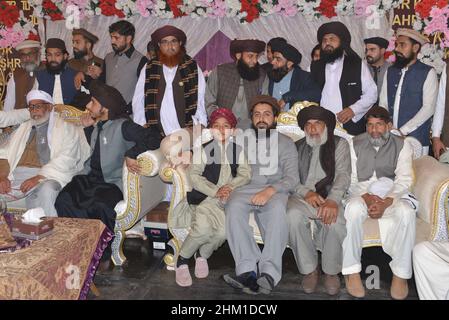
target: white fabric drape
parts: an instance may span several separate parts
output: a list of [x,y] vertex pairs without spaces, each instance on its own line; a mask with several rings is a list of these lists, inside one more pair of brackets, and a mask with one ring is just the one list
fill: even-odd
[[[137,50],[144,53],[152,32],[158,28],[167,24],[173,25],[183,30],[187,36],[187,51],[191,56],[195,56],[215,33],[220,30],[231,39],[237,38],[241,39],[250,38],[266,41],[274,37],[284,37],[303,54],[302,68],[307,68],[310,63],[310,52],[317,42],[316,35],[319,25],[332,20],[325,18],[317,19],[310,21],[300,14],[293,17],[286,17],[279,15],[271,15],[262,17],[248,24],[241,24],[237,18],[197,18],[185,17],[174,19],[161,19],[153,17],[146,18],[139,16],[133,17],[128,20],[136,26],[136,34],[134,44]],[[358,18],[354,16],[344,16],[331,19],[343,22],[351,32],[352,38],[351,47],[362,57],[364,50],[363,38],[375,36],[380,36],[388,39],[391,35],[390,23],[386,17],[379,17],[379,29],[372,29],[368,27],[366,18]],[[98,36],[100,40],[94,47],[94,53],[102,58],[111,51],[110,38],[108,30],[109,25],[120,19],[116,17],[97,16],[81,22],[81,26]],[[71,30],[67,29],[64,21],[47,21],[46,38],[56,37],[64,40],[70,53],[72,52],[71,39]],[[260,62],[266,61],[264,56]]]

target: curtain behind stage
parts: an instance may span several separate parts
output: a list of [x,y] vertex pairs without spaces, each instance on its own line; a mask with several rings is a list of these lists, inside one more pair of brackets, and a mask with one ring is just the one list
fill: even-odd
[[[386,17],[379,17],[378,29],[370,28],[365,17],[357,18],[353,16],[344,16],[331,19],[322,18],[309,21],[303,16],[299,14],[293,17],[285,17],[281,15],[272,15],[261,17],[249,24],[241,24],[237,18],[197,18],[185,17],[174,19],[160,19],[152,17],[145,18],[140,16],[133,17],[128,20],[136,26],[136,34],[134,44],[137,50],[145,54],[147,44],[150,39],[152,32],[163,25],[170,24],[182,29],[187,34],[187,51],[193,58],[219,30],[230,39],[239,38],[239,39],[252,38],[267,41],[274,37],[280,36],[285,38],[301,52],[303,56],[301,67],[307,69],[311,62],[310,52],[317,42],[316,37],[316,32],[319,26],[323,23],[336,20],[344,23],[350,31],[352,36],[352,48],[362,57],[364,53],[364,46],[363,39],[368,37],[379,36],[389,39],[392,35],[391,24]],[[121,19],[115,17],[97,16],[83,21],[80,26],[97,35],[100,39],[94,48],[94,53],[102,59],[107,53],[112,51],[108,29],[109,25]],[[47,21],[46,32],[46,39],[55,37],[65,40],[68,51],[72,54],[71,30],[67,29],[64,21]],[[262,56],[260,61],[265,63],[266,57]],[[204,71],[206,66],[200,64]]]

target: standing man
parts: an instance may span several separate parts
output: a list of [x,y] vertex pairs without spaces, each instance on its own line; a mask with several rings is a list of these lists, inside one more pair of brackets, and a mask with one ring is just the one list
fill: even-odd
[[364,116],[366,113],[377,100],[377,89],[367,65],[350,46],[351,40],[350,32],[344,24],[337,21],[322,24],[318,30],[317,37],[318,41],[321,45],[321,49],[320,60],[312,62],[311,71],[312,75],[316,81],[322,88],[322,92],[320,105],[325,108],[332,111],[336,116],[338,121],[342,123],[347,132],[352,135],[356,135],[365,132],[365,127]]
[[399,130],[403,136],[411,136],[419,140],[423,147],[423,153],[428,155],[430,142],[430,137],[431,119],[435,111],[435,107],[438,91],[438,81],[437,74],[434,68],[419,61],[418,56],[422,46],[429,40],[417,31],[410,29],[398,29],[396,32],[396,47],[395,49],[396,61],[387,71],[379,100],[379,105],[387,109],[393,118],[393,127]]
[[[232,286],[250,294],[260,293],[269,294],[279,282],[282,276],[282,257],[288,241],[288,229],[286,211],[287,202],[289,194],[294,191],[299,179],[298,168],[298,155],[293,141],[288,137],[276,131],[276,120],[279,113],[279,107],[275,98],[264,95],[254,97],[251,103],[251,116],[254,130],[250,133],[256,141],[248,146],[248,157],[250,161],[252,176],[250,183],[233,191],[225,206],[226,220],[226,232],[228,243],[235,261],[237,278],[225,274],[224,280]],[[262,252],[254,240],[253,231],[249,224],[249,214],[253,212],[264,242]]]
[[131,103],[138,79],[139,65],[142,60],[145,59],[144,55],[137,51],[133,44],[135,33],[135,28],[133,24],[125,20],[120,20],[110,25],[109,30],[113,52],[108,53],[104,59],[103,69],[94,65],[89,68],[89,77],[85,77],[81,72],[77,77],[77,87],[81,87],[84,81],[86,87],[89,87],[91,79],[99,79],[106,84],[115,88],[121,93],[127,104],[127,111],[131,114]]
[[14,109],[18,109],[27,108],[26,97],[29,91],[30,91],[38,85],[35,83],[36,77],[36,72],[40,64],[40,49],[41,45],[39,41],[31,40],[26,40],[17,45],[15,49],[18,51],[20,60],[21,67],[15,69],[7,84],[6,95],[4,103],[3,111],[10,111]]
[[287,40],[281,37],[277,37],[269,40],[266,46],[266,52],[267,62],[261,65],[262,68],[267,72],[272,68],[272,64],[271,63],[273,59],[273,54],[272,49],[273,45],[275,45],[279,43],[287,43]]
[[47,61],[45,70],[38,70],[37,75],[38,89],[46,92],[51,95],[55,104],[70,104],[79,90],[75,86],[75,77],[77,72],[68,65],[68,59],[69,55],[66,49],[66,46],[63,40],[55,38],[47,39],[46,48],[46,57]]
[[[289,244],[293,251],[300,273],[304,275],[302,283],[303,290],[307,293],[315,292],[319,276],[317,247],[321,252],[321,268],[325,274],[324,286],[328,295],[336,295],[340,289],[340,280],[338,275],[341,271],[342,263],[342,243],[346,234],[345,221],[343,215],[342,199],[350,184],[351,167],[349,145],[345,139],[334,136],[334,130],[336,122],[334,114],[323,107],[311,106],[301,110],[298,114],[298,124],[305,133],[305,137],[297,142],[300,183],[296,186],[296,191],[289,199],[287,207],[287,214],[289,225]],[[315,235],[312,239],[311,223],[314,219],[316,226]]]
[[380,37],[372,37],[364,40],[365,46],[365,56],[367,62],[371,68],[371,73],[378,89],[378,94],[379,96],[382,87],[384,76],[387,70],[390,65],[390,63],[386,61],[384,56],[389,44],[388,40]]
[[85,29],[81,28],[82,29],[74,29],[72,32],[72,42],[73,48],[74,58],[69,60],[69,66],[76,71],[81,72],[88,74],[92,74],[93,70],[91,66],[95,65],[102,69],[103,65],[103,60],[93,54],[93,49],[94,45],[99,41],[98,37],[93,34]]
[[219,107],[224,107],[232,110],[238,121],[237,128],[247,129],[251,127],[251,121],[249,113],[249,108],[251,99],[258,95],[267,93],[268,89],[268,81],[265,81],[266,77],[266,73],[260,66],[258,62],[258,58],[265,48],[265,42],[257,40],[248,39],[244,40],[233,40],[230,45],[230,50],[235,62],[218,65],[210,74],[208,78],[205,100],[206,109],[209,115]]
[[448,87],[449,64],[446,64],[446,68],[443,69],[440,80],[437,99],[436,106],[431,129],[432,129],[432,144],[433,154],[436,159],[439,159],[442,154],[446,151],[449,144],[449,85]]
[[298,101],[308,101],[320,103],[321,93],[320,87],[315,82],[309,73],[301,69],[299,65],[301,61],[302,57],[301,53],[291,45],[287,43],[278,43],[272,46],[273,57],[272,62],[272,67],[267,73],[269,80],[269,84],[268,91],[270,95],[277,99],[282,111],[287,111]]
[[156,30],[151,36],[152,43],[157,44],[158,50],[157,57],[148,62],[141,72],[135,90],[132,102],[134,122],[156,131],[162,136],[166,136],[182,128],[190,128],[198,124],[207,126],[207,116],[204,105],[204,98],[206,83],[202,72],[196,61],[186,54],[186,34],[181,30],[173,26],[167,25]]
[[375,106],[367,114],[366,133],[353,138],[352,142],[351,155],[353,169],[348,201],[346,205],[344,214],[346,221],[347,235],[343,243],[343,267],[342,272],[345,276],[346,286],[348,293],[359,298],[366,294],[360,276],[363,239],[363,224],[368,217],[378,220],[383,249],[393,260],[389,263],[393,273],[390,294],[395,299],[405,299],[408,294],[407,279],[412,278],[412,250],[415,242],[417,201],[409,194],[413,181],[413,148],[407,140],[390,133],[392,126],[391,118],[387,110],[381,107]]

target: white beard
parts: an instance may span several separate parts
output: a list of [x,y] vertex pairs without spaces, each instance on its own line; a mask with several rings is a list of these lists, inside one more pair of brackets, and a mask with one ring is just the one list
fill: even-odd
[[326,126],[319,138],[314,138],[309,135],[305,132],[304,131],[306,138],[306,143],[313,148],[313,147],[317,147],[322,145],[326,143],[327,141],[328,135],[327,126]]

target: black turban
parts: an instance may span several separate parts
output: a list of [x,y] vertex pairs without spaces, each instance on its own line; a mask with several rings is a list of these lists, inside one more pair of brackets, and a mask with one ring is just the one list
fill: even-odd
[[364,43],[367,44],[373,44],[377,45],[381,48],[387,49],[389,44],[389,41],[383,38],[379,37],[374,37],[370,38],[364,39]]
[[327,128],[329,132],[333,132],[335,128],[336,124],[336,118],[334,113],[320,106],[311,106],[303,108],[298,114],[297,117],[299,127],[303,130],[308,120],[320,120],[326,123]]
[[89,87],[90,95],[96,99],[104,108],[108,109],[108,120],[115,120],[121,118],[128,118],[126,111],[126,103],[124,99],[120,93],[116,88],[109,86],[98,80],[94,80]]
[[322,107],[316,106],[311,106],[303,109],[299,112],[297,117],[299,125],[303,131],[308,120],[321,120],[325,122],[327,127],[327,142],[320,146],[320,155],[319,157],[321,166],[326,175],[326,176],[315,184],[315,188],[316,192],[326,199],[332,186],[335,176],[335,152],[336,148],[334,135],[334,131],[336,123],[335,115],[330,111]]
[[294,47],[291,45],[287,43],[281,42],[279,42],[274,44],[271,48],[272,52],[278,52],[282,54],[287,60],[292,62],[296,65],[297,65],[301,62],[302,56],[300,52]]
[[247,52],[254,52],[258,54],[264,51],[265,49],[265,42],[258,40],[254,39],[250,39],[240,40],[235,39],[231,41],[230,46],[230,54],[233,59],[235,59],[235,55],[238,53]]
[[351,35],[347,27],[342,23],[338,21],[332,21],[334,22],[325,23],[320,26],[317,33],[317,41],[321,44],[323,39],[326,34],[333,34],[337,35],[340,39],[341,45],[346,52],[348,54],[352,56],[354,55],[358,56],[353,50],[350,46],[351,42]]

